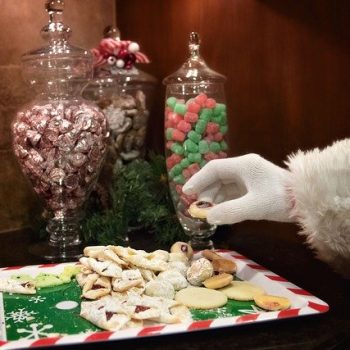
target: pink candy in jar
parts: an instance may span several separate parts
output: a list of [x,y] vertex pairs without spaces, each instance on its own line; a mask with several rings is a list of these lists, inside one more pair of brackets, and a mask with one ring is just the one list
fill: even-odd
[[106,120],[101,111],[96,106],[84,103],[78,105],[54,102],[41,105],[35,105],[17,113],[12,129],[14,138],[13,143],[14,151],[24,172],[30,179],[37,194],[45,198],[46,206],[56,212],[56,216],[68,211],[80,208],[85,201],[98,174],[106,149],[106,139],[108,135]]

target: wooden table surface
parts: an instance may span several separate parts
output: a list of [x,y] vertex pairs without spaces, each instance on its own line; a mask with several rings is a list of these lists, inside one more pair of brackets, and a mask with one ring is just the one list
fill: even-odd
[[[298,228],[294,225],[264,222],[246,222],[229,227],[223,227],[219,229],[214,238],[216,248],[230,249],[235,250],[313,294],[326,302],[330,305],[330,310],[324,314],[246,325],[206,331],[202,331],[189,333],[110,342],[75,345],[74,349],[103,349],[139,349],[159,350],[234,349],[246,350],[251,349],[305,350],[342,349],[350,349],[350,339],[348,334],[350,329],[350,283],[335,273],[325,264],[314,258],[313,254],[304,243],[302,238],[296,234]],[[29,229],[1,234],[0,266],[25,265],[43,263],[41,259],[32,256],[27,252],[28,245],[32,243],[35,236]],[[132,247],[151,250],[157,248],[148,233],[140,232],[131,237],[131,243]]]

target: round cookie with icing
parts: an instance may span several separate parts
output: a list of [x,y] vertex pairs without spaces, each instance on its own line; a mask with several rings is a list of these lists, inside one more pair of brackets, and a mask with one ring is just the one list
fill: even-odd
[[206,219],[207,217],[208,210],[212,208],[214,205],[213,203],[206,201],[198,200],[200,201],[193,202],[190,206],[188,210],[189,214],[194,218],[202,219]]

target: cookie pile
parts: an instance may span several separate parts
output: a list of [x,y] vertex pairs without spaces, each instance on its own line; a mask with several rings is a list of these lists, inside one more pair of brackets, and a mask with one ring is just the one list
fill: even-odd
[[234,261],[227,259],[212,251],[208,250],[204,250],[200,259],[193,261],[187,272],[187,279],[191,286],[181,290],[176,295],[175,299],[190,308],[205,309],[220,307],[226,304],[229,299],[240,301],[254,301],[256,305],[265,310],[270,311],[275,311],[289,308],[291,304],[288,298],[266,294],[264,289],[249,282],[233,280],[237,267]]
[[205,309],[220,307],[226,304],[228,299],[243,300],[254,300],[256,304],[266,310],[281,310],[290,306],[289,300],[285,298],[266,295],[263,289],[250,283],[242,281],[234,281],[234,277],[237,267],[234,261],[223,257],[210,250],[204,250],[199,259],[193,259],[193,250],[187,243],[177,242],[171,247],[170,252],[163,250],[148,252],[127,247],[115,246],[99,246],[87,247],[83,250],[85,256],[80,259],[81,266],[80,273],[75,276],[82,290],[81,316],[100,328],[113,331],[133,327],[138,327],[160,323],[170,324],[191,321],[191,314],[188,308]]
[[86,300],[81,303],[81,316],[101,328],[113,331],[133,327],[138,327],[155,323],[176,323],[190,321],[191,315],[187,307],[174,299],[176,291],[187,287],[188,283],[185,277],[189,262],[187,251],[178,251],[168,252],[160,249],[150,253],[140,250],[118,246],[96,246],[94,247],[85,247],[84,252],[85,257],[80,258],[81,272],[75,277],[82,289],[82,297]]

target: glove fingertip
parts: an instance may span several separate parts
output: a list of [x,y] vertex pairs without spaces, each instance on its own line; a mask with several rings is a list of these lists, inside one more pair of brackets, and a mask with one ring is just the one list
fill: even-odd
[[188,195],[196,194],[195,193],[195,189],[193,185],[191,185],[185,184],[182,189],[183,193],[184,193]]

